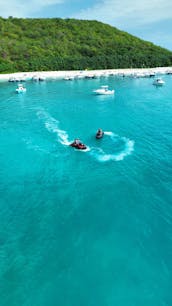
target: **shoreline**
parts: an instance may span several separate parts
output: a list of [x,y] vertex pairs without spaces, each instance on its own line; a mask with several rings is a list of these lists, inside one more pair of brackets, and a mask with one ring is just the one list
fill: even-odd
[[172,74],[172,67],[157,67],[153,68],[134,68],[116,69],[94,70],[87,70],[65,71],[46,71],[24,72],[20,72],[4,74],[0,74],[0,82],[4,82],[8,81],[12,78],[23,79],[27,80],[39,78],[52,79],[74,78],[76,77],[81,78],[81,77],[85,78],[89,78],[105,76],[113,75],[116,76],[136,76],[141,77],[148,76],[151,74]]

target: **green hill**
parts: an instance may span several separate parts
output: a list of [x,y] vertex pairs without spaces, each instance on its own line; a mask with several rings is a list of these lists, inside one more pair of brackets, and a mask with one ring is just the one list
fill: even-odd
[[109,25],[94,21],[55,18],[51,19],[21,19],[10,17],[7,19],[0,18],[0,73],[21,71],[64,70],[97,69],[148,67],[163,66],[172,66],[172,52],[148,42],[142,40],[117,29]]

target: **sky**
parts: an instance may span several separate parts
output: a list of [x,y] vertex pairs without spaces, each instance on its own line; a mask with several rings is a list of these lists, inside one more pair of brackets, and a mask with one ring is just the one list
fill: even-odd
[[82,19],[93,20],[97,20],[108,24],[118,28],[119,29],[163,47],[172,50],[172,1],[170,0],[113,0],[37,0],[7,0],[9,1],[0,0],[0,16],[6,18],[10,16],[26,18],[49,18],[53,17]]

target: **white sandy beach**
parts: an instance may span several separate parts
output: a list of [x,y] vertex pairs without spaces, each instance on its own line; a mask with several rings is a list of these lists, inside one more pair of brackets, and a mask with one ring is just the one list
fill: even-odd
[[96,77],[112,75],[135,76],[133,75],[144,76],[154,73],[157,74],[163,74],[172,73],[172,67],[157,67],[155,68],[139,68],[131,69],[133,68],[125,69],[117,69],[97,70],[93,70],[71,71],[47,71],[25,72],[21,72],[6,74],[0,74],[0,82],[8,81],[12,78],[23,79],[23,78],[27,80],[31,79],[35,77],[43,77],[47,79],[62,79],[66,77],[79,77],[77,76],[88,77],[94,76]]

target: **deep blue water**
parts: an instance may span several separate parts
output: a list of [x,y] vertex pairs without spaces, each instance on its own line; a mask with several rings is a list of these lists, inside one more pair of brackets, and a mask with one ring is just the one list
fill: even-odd
[[[23,94],[15,94],[16,84],[0,83],[0,237],[0,306],[159,306],[172,306],[171,286],[172,282],[172,98],[172,76],[164,76],[165,84],[162,88],[153,87],[151,78],[137,79],[111,77],[92,80],[65,81],[61,80],[38,83],[26,82],[27,92]],[[92,90],[106,84],[115,89],[115,96],[94,96]],[[77,151],[67,145],[78,136],[88,147],[87,152]],[[100,127],[106,132],[102,140],[95,140],[95,132]]]

